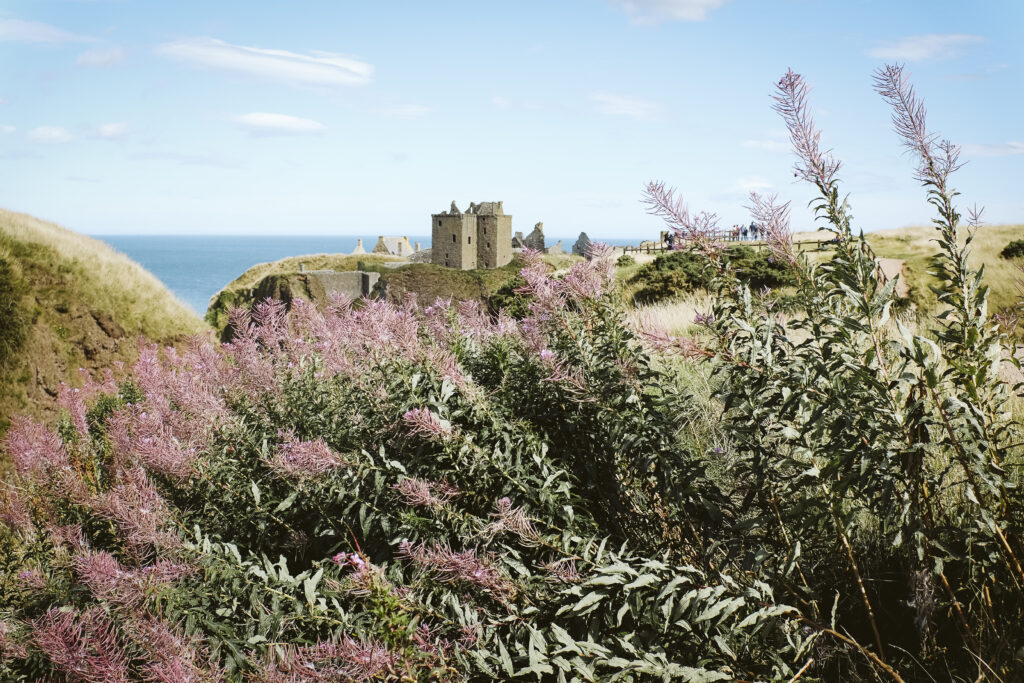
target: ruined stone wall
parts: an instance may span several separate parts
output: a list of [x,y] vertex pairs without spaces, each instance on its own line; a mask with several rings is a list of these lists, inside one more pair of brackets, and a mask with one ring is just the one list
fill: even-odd
[[477,268],[477,216],[473,214],[460,213],[458,214],[433,214],[432,219],[432,264],[465,270]]
[[306,273],[309,291],[312,297],[319,293],[320,289],[323,293],[324,301],[328,301],[330,293],[335,292],[344,294],[354,299],[362,297],[369,297],[381,275],[376,272],[348,271],[337,272],[329,271],[314,271]]
[[490,215],[477,215],[477,262],[479,268],[495,268],[503,266],[509,263],[512,257],[511,242],[511,216],[492,214]]

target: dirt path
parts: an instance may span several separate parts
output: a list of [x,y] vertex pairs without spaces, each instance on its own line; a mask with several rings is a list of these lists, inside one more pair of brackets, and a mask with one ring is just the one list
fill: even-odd
[[887,280],[900,276],[896,288],[896,295],[902,298],[908,296],[909,292],[909,287],[904,270],[904,260],[900,259],[884,258],[880,258],[879,261],[880,266]]

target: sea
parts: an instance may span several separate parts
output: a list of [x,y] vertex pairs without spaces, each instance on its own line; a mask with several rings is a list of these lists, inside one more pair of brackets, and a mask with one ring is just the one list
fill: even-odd
[[[377,236],[323,236],[154,235],[93,235],[140,264],[155,275],[179,298],[201,316],[205,315],[211,298],[224,287],[252,266],[289,257],[310,254],[346,254],[354,251],[358,239],[362,238],[364,247],[369,252],[377,242]],[[560,240],[568,252],[576,237],[547,237],[549,246]],[[619,246],[638,243],[635,239],[601,239],[607,244]],[[430,245],[430,236],[409,235],[410,243],[420,242],[424,249]]]

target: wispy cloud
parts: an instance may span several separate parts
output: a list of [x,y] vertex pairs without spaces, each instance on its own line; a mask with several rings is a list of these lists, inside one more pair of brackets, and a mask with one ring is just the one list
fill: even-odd
[[109,140],[118,140],[127,137],[130,132],[129,124],[122,122],[104,123],[97,127],[96,134],[100,139]]
[[65,128],[53,126],[40,126],[28,132],[27,137],[30,141],[49,144],[56,144],[69,142],[74,139],[73,134]]
[[716,9],[726,4],[729,0],[613,0],[619,5],[624,8],[633,23],[651,25],[671,21],[702,21],[707,18],[709,11]]
[[392,118],[405,119],[411,119],[420,118],[429,114],[434,110],[431,107],[417,104],[405,104],[386,107],[381,109],[381,113]]
[[880,59],[916,62],[935,59],[956,57],[963,53],[966,48],[987,42],[984,36],[970,34],[927,34],[929,35],[911,36],[895,41],[884,43],[868,50],[867,54],[872,57]]
[[16,131],[16,127],[9,125],[0,125],[0,132],[7,135],[12,134]]
[[296,86],[330,87],[367,84],[371,80],[374,68],[368,63],[339,54],[316,51],[304,54],[289,51],[234,45],[211,38],[190,38],[157,46],[157,53],[195,67],[221,70],[249,77]]
[[234,121],[254,135],[262,136],[271,135],[286,135],[319,134],[326,130],[326,126],[319,122],[312,119],[281,114],[261,112],[254,112],[233,117]]
[[152,151],[133,154],[131,158],[144,161],[169,161],[184,165],[204,166],[225,169],[237,169],[243,166],[238,162],[212,155],[175,152]]
[[80,67],[103,67],[112,66],[123,62],[125,55],[124,49],[118,47],[112,47],[108,49],[100,49],[100,48],[89,50],[80,54],[76,60],[76,65]]
[[55,44],[73,42],[95,42],[93,38],[72,33],[51,25],[40,22],[0,18],[0,43],[4,41],[49,44]]
[[637,98],[617,95],[605,92],[595,92],[590,95],[590,100],[595,103],[598,111],[603,114],[617,116],[623,116],[641,120],[651,120],[661,115],[663,109],[661,104],[656,102]]
[[773,187],[772,183],[762,177],[754,175],[743,176],[738,179],[736,185],[736,189],[745,192],[769,190]]
[[981,157],[989,157],[1012,156],[1024,154],[1024,143],[1017,141],[1011,141],[998,144],[965,144],[962,148],[963,153],[968,156]]
[[791,145],[787,142],[782,140],[768,139],[751,139],[741,141],[741,146],[746,148],[763,150],[775,153],[788,153],[791,149]]

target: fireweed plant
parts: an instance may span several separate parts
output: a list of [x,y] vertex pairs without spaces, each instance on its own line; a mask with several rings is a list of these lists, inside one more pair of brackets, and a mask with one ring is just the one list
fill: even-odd
[[[296,300],[289,311],[274,301],[232,314],[233,342],[220,347],[201,337],[181,351],[144,347],[131,374],[61,391],[64,416],[55,428],[16,418],[4,444],[16,471],[0,491],[0,679],[16,681],[480,681],[517,678],[554,681],[731,680],[1018,680],[1024,659],[1020,492],[1005,386],[997,376],[1002,340],[988,321],[980,273],[970,270],[948,178],[957,165],[955,148],[926,133],[923,108],[896,67],[878,74],[879,91],[895,106],[897,130],[920,161],[918,175],[937,211],[942,310],[931,331],[916,336],[892,318],[893,284],[882,284],[838,190],[839,163],[820,150],[802,78],[787,73],[775,98],[798,153],[797,174],[821,190],[814,211],[840,234],[836,259],[816,267],[792,251],[785,204],[755,196],[751,209],[770,237],[775,256],[793,267],[799,283],[782,318],[775,300],[751,294],[719,256],[713,215],[693,215],[664,184],[648,187],[648,204],[709,260],[718,296],[698,341],[630,328],[614,286],[612,256],[601,251],[557,278],[532,254],[521,274],[528,313],[520,321],[470,302],[429,306],[337,299],[324,312]],[[690,392],[680,366],[693,361],[711,363],[719,386],[720,424],[708,426],[706,400]]]

